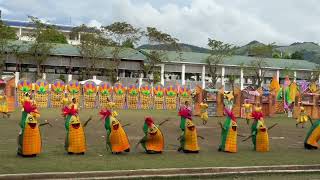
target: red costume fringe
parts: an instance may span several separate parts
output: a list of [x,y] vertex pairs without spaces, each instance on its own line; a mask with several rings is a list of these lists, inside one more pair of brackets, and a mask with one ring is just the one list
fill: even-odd
[[30,113],[38,113],[36,105],[32,104],[31,101],[25,101],[23,104],[23,108],[25,112]]
[[153,117],[146,117],[145,120],[145,122],[148,126],[149,128],[153,123],[154,125],[154,122],[152,118]]
[[107,109],[103,109],[98,113],[101,115],[101,119],[104,120],[110,116],[111,115],[111,111]]
[[237,121],[236,117],[235,117],[233,112],[225,108],[224,111],[225,113],[232,121],[237,122]]
[[179,112],[178,115],[185,118],[192,120],[192,115],[190,110],[186,108],[182,108]]
[[252,117],[256,120],[261,120],[259,119],[263,118],[263,114],[264,113],[255,111],[253,112],[252,113]]
[[72,115],[70,116],[74,115],[77,115],[78,114],[78,110],[73,107],[75,106],[73,106],[70,108],[66,106],[66,108],[65,106],[62,110],[63,112],[63,116]]

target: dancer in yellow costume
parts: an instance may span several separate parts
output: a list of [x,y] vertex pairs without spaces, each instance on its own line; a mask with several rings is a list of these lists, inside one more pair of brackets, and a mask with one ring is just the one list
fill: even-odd
[[252,111],[252,104],[248,103],[248,100],[245,100],[245,102],[242,106],[244,107],[245,118],[247,122],[248,125],[251,118],[252,119],[251,115]]
[[67,93],[65,93],[63,98],[62,98],[61,102],[64,108],[65,107],[66,107],[71,103],[68,97]]
[[297,120],[296,126],[297,128],[299,124],[302,124],[302,128],[304,128],[304,125],[309,119],[310,118],[307,114],[304,107],[301,106],[300,109],[300,115],[298,119]]
[[4,93],[0,95],[0,111],[3,115],[3,117],[7,116],[8,119],[10,116],[10,114],[8,112],[8,106],[7,99]]
[[117,120],[118,112],[111,110],[115,107],[115,103],[111,102],[108,97],[107,102],[108,100],[107,106],[108,107],[104,108],[100,111],[100,115],[103,117],[101,119],[105,120],[105,127],[107,134],[107,140],[106,138],[107,147],[111,150],[112,154],[119,154],[125,152],[130,152],[130,145],[127,134],[125,132],[123,127],[127,125],[122,125],[118,119]]
[[204,99],[203,102],[200,103],[201,113],[200,117],[202,120],[204,125],[207,124],[208,118],[208,111],[207,113],[208,108],[208,104],[206,103],[206,99]]

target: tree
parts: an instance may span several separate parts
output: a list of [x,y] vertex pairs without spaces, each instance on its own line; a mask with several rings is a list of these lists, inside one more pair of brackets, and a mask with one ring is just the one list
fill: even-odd
[[66,38],[62,33],[57,30],[55,26],[49,25],[46,26],[46,27],[41,33],[38,37],[38,41],[41,41],[49,43],[55,43],[66,44],[68,43]]
[[210,54],[207,58],[206,60],[209,70],[209,75],[212,81],[212,88],[215,88],[216,84],[217,81],[219,77],[218,74],[218,68],[225,58],[232,55],[234,48],[231,44],[225,43],[224,42],[208,38],[208,45],[210,48]]
[[248,72],[250,73],[247,74],[253,74],[253,84],[257,86],[257,87],[261,87],[265,74],[267,70],[265,68],[267,64],[265,58],[271,57],[272,55],[274,44],[273,42],[272,44],[266,45],[257,46],[250,49],[251,54],[255,57],[252,61],[250,66],[251,67],[247,69],[253,73]]
[[291,59],[303,60],[304,59],[304,55],[302,51],[296,51],[292,54],[291,55]]
[[233,74],[228,75],[227,77],[231,86],[232,91],[234,92],[235,82],[238,77],[238,76],[232,73]]
[[0,20],[0,75],[2,74],[3,66],[4,68],[6,54],[10,45],[10,41],[13,40],[17,39],[16,33],[14,29],[10,27],[5,24]]
[[110,46],[113,42],[105,37],[103,35],[102,31],[94,27],[87,27],[86,25],[82,25],[74,28],[70,34],[71,36],[75,36],[81,33],[81,38],[79,46],[78,44],[79,52],[82,57],[83,61],[86,66],[87,67],[83,69],[81,73],[83,77],[81,78],[88,78],[93,75],[97,73],[97,61],[106,58],[106,46]]
[[102,27],[104,31],[104,35],[110,39],[114,42],[112,51],[111,52],[112,58],[110,59],[110,63],[108,64],[110,73],[111,81],[113,83],[117,82],[120,79],[117,79],[119,70],[119,66],[121,61],[121,53],[122,53],[128,48],[134,48],[134,44],[135,44],[140,40],[142,33],[139,28],[137,28],[130,24],[126,22],[114,22],[113,24],[106,26]]
[[29,57],[29,55],[25,52],[23,50],[24,46],[28,45],[27,44],[26,42],[22,42],[22,44],[14,44],[9,47],[12,55],[16,58],[16,71],[20,71],[21,72],[23,71],[22,66],[23,60]]
[[264,45],[254,46],[249,49],[249,52],[250,56],[256,57],[271,58],[273,53],[273,48],[275,47],[275,43],[271,43],[273,44]]
[[48,26],[40,21],[37,17],[28,16],[30,21],[34,26],[35,28],[34,30],[31,34],[32,39],[34,40],[31,45],[28,51],[29,56],[36,62],[37,68],[37,74],[38,78],[41,77],[42,70],[41,66],[43,62],[47,60],[50,55],[52,50],[54,46],[51,44],[49,40],[51,39],[50,36],[49,37],[47,33],[44,33],[46,30]]
[[[156,83],[160,81],[160,72],[158,66],[159,65],[163,63],[164,61],[168,60],[166,51],[158,48],[154,48],[156,49],[151,49],[147,51],[140,51],[145,55],[147,59],[146,60],[142,65],[142,66],[144,77],[146,77],[149,75],[153,75],[153,83]],[[162,45],[168,45],[173,46],[175,50],[181,52],[181,51],[180,47],[178,43],[178,39],[173,37],[170,35],[157,29],[154,27],[147,27],[145,34],[144,34],[148,42],[148,44],[152,45],[152,47],[160,47],[161,44]]]

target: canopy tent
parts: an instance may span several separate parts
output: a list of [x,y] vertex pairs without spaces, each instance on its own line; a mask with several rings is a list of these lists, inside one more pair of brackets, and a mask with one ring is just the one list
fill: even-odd
[[103,82],[103,81],[96,79],[89,79],[87,80],[78,82],[82,85],[89,81],[92,81],[96,83],[96,85],[101,85],[99,84]]

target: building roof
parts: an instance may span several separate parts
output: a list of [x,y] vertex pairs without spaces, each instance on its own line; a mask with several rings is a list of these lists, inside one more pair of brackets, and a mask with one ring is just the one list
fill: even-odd
[[[264,58],[265,66],[266,68],[279,69],[283,69],[306,70],[311,70],[315,69],[319,65],[305,60],[281,59],[268,58]],[[200,64],[203,65],[207,64],[206,59],[211,55],[207,53],[184,52],[166,51],[165,54],[167,60],[164,62],[169,63],[196,64]],[[69,44],[54,44],[54,47],[52,51],[52,55],[62,56],[81,57],[81,55],[79,51],[79,47]],[[230,56],[226,57],[220,65],[223,66],[251,66],[256,59],[255,57],[241,56]],[[120,54],[121,59],[130,60],[134,60],[143,61],[147,59],[144,53],[151,51],[149,50],[137,50],[129,48],[125,48]],[[19,50],[23,52],[27,52],[28,47],[33,43],[29,41],[12,41],[10,45],[15,45],[20,46]],[[112,58],[112,53],[113,47],[107,47],[104,50],[106,55],[102,58]]]
[[[307,70],[311,70],[315,69],[315,68],[320,65],[305,60],[283,59],[268,58],[264,58],[265,66],[267,68],[280,69],[284,69]],[[167,62],[177,63],[196,64],[207,64],[206,60],[210,55],[211,54],[205,53],[187,52],[183,52],[179,53],[175,51],[167,51],[166,54]],[[255,57],[243,56],[230,56],[225,58],[221,64],[222,67],[223,65],[230,66],[251,66],[252,63],[255,62],[256,58]],[[147,52],[151,50],[140,50],[142,51],[146,51]]]
[[[81,55],[79,51],[79,47],[69,44],[54,44],[53,50],[51,55],[62,56],[81,57]],[[138,51],[134,49],[129,48],[125,48],[124,50],[120,52],[120,55],[121,59],[130,60],[135,60],[142,61],[146,59],[146,58],[143,54]],[[12,41],[10,45],[11,46],[16,45],[14,46],[19,46],[19,51],[23,52],[27,52],[28,48],[31,46],[32,42],[30,41]],[[112,58],[112,53],[113,47],[106,47],[104,50],[105,52],[103,57],[100,58]]]
[[[33,28],[35,27],[34,24],[31,23],[27,21],[13,20],[8,20],[4,19],[1,21],[7,25],[7,26],[16,27]],[[75,27],[73,26],[68,25],[52,24],[48,24],[47,22],[47,25],[52,25],[56,26],[58,30],[66,31],[70,31]]]

